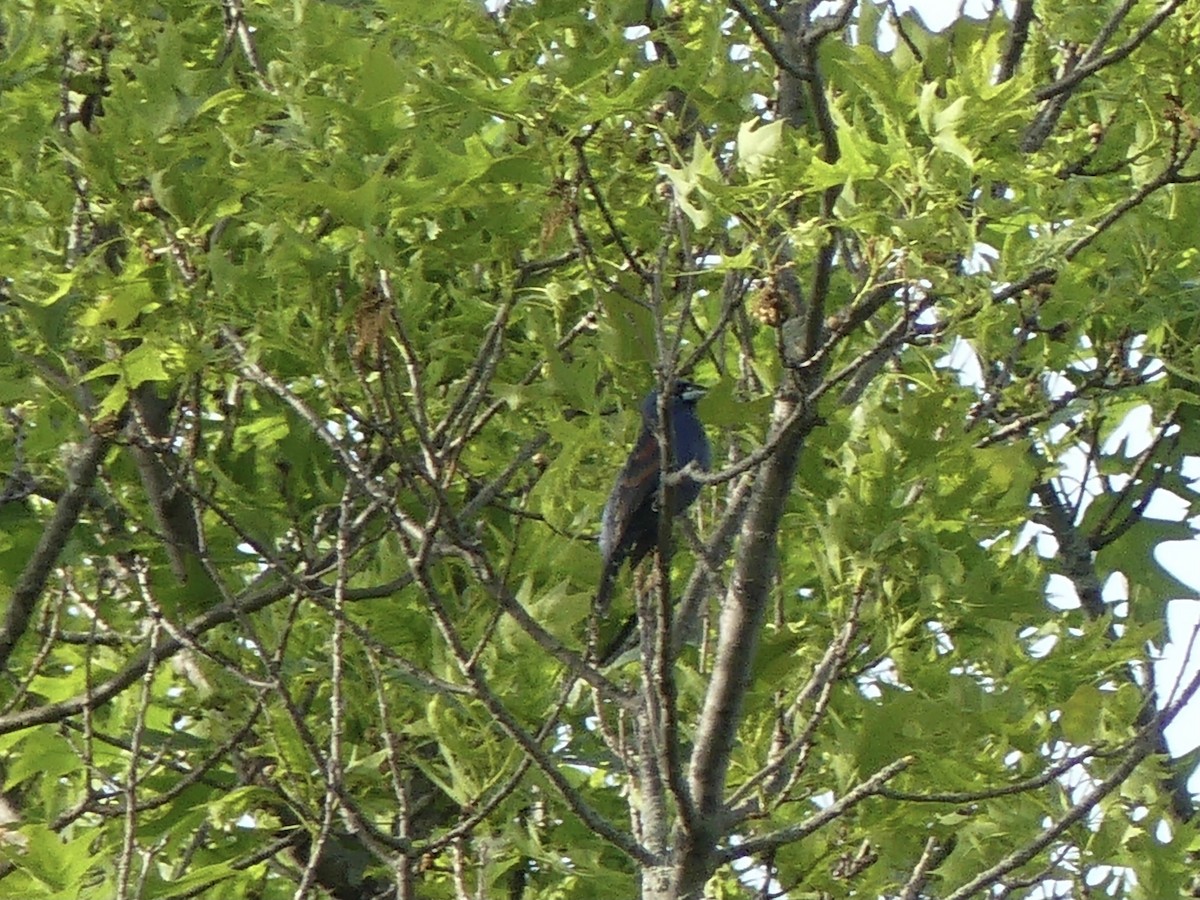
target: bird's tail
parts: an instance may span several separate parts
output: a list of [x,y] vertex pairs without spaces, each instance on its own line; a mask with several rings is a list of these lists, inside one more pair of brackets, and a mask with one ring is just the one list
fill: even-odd
[[635,637],[638,630],[638,621],[636,615],[630,615],[623,624],[619,632],[611,639],[597,658],[597,665],[601,667],[609,665],[628,650],[638,645]]
[[597,614],[601,616],[607,613],[611,603],[612,596],[620,566],[622,560],[610,561],[605,562],[594,603],[594,608]]

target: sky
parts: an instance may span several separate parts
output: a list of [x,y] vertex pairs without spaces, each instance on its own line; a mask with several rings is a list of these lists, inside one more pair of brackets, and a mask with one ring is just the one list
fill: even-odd
[[[1161,697],[1169,697],[1175,689],[1195,677],[1200,668],[1200,598],[1181,595],[1168,606],[1169,640],[1155,666],[1155,674]],[[897,11],[917,10],[928,27],[937,30],[944,29],[962,14],[978,17],[985,16],[991,4],[977,0],[896,0]],[[1155,553],[1157,561],[1178,580],[1194,590],[1200,591],[1200,539],[1162,543]],[[1127,457],[1137,455],[1149,445],[1154,435],[1149,407],[1142,407],[1132,411],[1104,449],[1109,453],[1126,440],[1124,452]],[[1200,746],[1200,702],[1198,698],[1166,729],[1166,739],[1173,755],[1182,755]],[[1147,509],[1149,517],[1178,521],[1186,518],[1186,506],[1181,499],[1165,491],[1159,491]],[[1049,600],[1057,606],[1067,608],[1079,604],[1072,592],[1053,580],[1048,589]],[[1105,600],[1124,598],[1125,585],[1120,579],[1111,579],[1105,587]],[[1193,459],[1184,467],[1185,474],[1192,479],[1200,478],[1200,460]],[[1079,482],[1083,473],[1082,465],[1077,461],[1073,472],[1068,458],[1065,476]],[[1193,794],[1200,792],[1200,771],[1193,774],[1189,786]],[[894,36],[881,32],[880,43],[883,48],[894,41]],[[1200,518],[1194,518],[1188,523],[1200,533]],[[1011,11],[1011,2],[1004,2],[1005,9]],[[954,366],[965,372],[959,360]]]

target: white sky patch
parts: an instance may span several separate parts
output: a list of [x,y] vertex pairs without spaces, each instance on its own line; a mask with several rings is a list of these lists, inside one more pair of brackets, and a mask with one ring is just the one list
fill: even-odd
[[[896,0],[895,7],[898,13],[902,14],[917,9],[923,22],[930,30],[941,31],[948,27],[962,15],[977,19],[986,17],[993,4],[982,0]],[[877,44],[880,50],[886,52],[894,48],[897,42],[897,33],[886,15],[880,25]],[[1013,0],[1005,0],[1001,4],[1005,14],[1011,17],[1014,5]],[[828,5],[831,12],[837,8],[836,4],[822,4],[819,9],[823,10]]]
[[969,341],[959,337],[955,337],[948,354],[936,363],[937,368],[944,368],[952,370],[957,376],[960,385],[969,386],[977,386],[983,383],[983,373],[981,364],[973,346]]
[[[1167,607],[1168,641],[1154,665],[1155,678],[1161,704],[1171,702],[1182,688],[1200,674],[1200,600],[1190,598],[1173,600]],[[1172,754],[1188,753],[1200,746],[1200,717],[1193,702],[1164,731]],[[1194,793],[1200,790],[1200,774],[1194,773],[1189,782],[1189,789]],[[1194,541],[1185,543],[1191,546],[1189,567],[1193,576],[1196,572]],[[1177,545],[1185,542],[1171,542]]]
[[[1175,598],[1168,603],[1166,616],[1169,638],[1153,663],[1160,707],[1169,703],[1172,695],[1200,674],[1200,598]],[[1068,498],[1083,513],[1094,499],[1128,484],[1129,475],[1117,474],[1103,480],[1089,461],[1089,448],[1081,445],[1065,449],[1059,456],[1060,486],[1072,495]],[[1131,408],[1100,448],[1102,455],[1132,459],[1147,450],[1159,434],[1151,406],[1144,404]],[[1200,539],[1163,542],[1154,549],[1154,560],[1182,584],[1200,592]],[[984,384],[982,363],[969,339],[956,338],[937,366],[954,372],[960,385],[982,391]],[[1191,702],[1164,731],[1170,752],[1177,757],[1200,747],[1200,703]],[[1176,493],[1161,488],[1156,490],[1143,514],[1148,518],[1176,522],[1188,520],[1193,529],[1200,530],[1200,516],[1189,517],[1190,505]],[[1102,586],[1102,598],[1117,620],[1129,617],[1129,573],[1113,573]],[[1080,600],[1072,582],[1060,574],[1051,574],[1045,588],[1046,601],[1053,609],[1064,611],[1080,608]],[[1044,558],[1052,558],[1058,552],[1058,542],[1046,527],[1031,521],[1021,531],[1014,553],[1033,543],[1035,551]],[[1075,390],[1068,373],[1048,372],[1042,377],[1042,387],[1050,399],[1058,399]],[[1057,634],[1045,634],[1032,640],[1027,650],[1035,657],[1047,655],[1061,637]],[[871,672],[859,680],[859,689],[868,697],[878,695],[882,672]],[[1200,457],[1185,458],[1181,472],[1193,482],[1200,478]],[[1048,437],[1052,443],[1068,439],[1071,425],[1064,423],[1051,426]],[[1096,360],[1083,355],[1070,367],[1077,372],[1095,371]],[[1200,769],[1189,779],[1189,791],[1200,794]],[[1161,362],[1144,360],[1150,373],[1162,372]],[[1131,363],[1139,366],[1145,358],[1132,352]],[[1085,354],[1091,347],[1085,339],[1079,348]],[[1113,629],[1119,634],[1126,627],[1117,621]]]

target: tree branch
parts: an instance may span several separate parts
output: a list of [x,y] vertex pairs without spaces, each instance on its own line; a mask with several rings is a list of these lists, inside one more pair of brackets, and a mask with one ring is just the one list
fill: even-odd
[[92,433],[84,443],[78,456],[70,465],[68,483],[59,499],[52,517],[45,527],[34,551],[14,586],[0,630],[0,670],[5,669],[17,642],[27,630],[36,603],[56,562],[66,543],[69,534],[77,522],[94,483],[103,457],[109,446],[109,439]]
[[966,900],[979,894],[1008,874],[1029,862],[1050,845],[1072,826],[1084,820],[1095,806],[1109,794],[1121,786],[1143,760],[1154,752],[1154,742],[1144,733],[1133,746],[1126,759],[1119,764],[1111,775],[1102,781],[1060,819],[1042,831],[1040,835],[946,896],[944,900]]
[[802,822],[721,850],[718,854],[720,863],[730,863],[743,858],[762,854],[800,840],[835,820],[867,798],[878,795],[886,783],[909,767],[916,760],[910,756],[892,762],[836,801]]

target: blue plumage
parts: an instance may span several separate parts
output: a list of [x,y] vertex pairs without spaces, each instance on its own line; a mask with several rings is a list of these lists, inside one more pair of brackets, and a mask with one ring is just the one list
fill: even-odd
[[[637,441],[618,477],[603,511],[599,543],[603,561],[603,572],[596,600],[597,607],[602,611],[606,609],[617,573],[627,558],[634,567],[655,547],[658,534],[658,495],[660,480],[660,450],[656,434],[658,422],[658,392],[653,390],[644,400],[641,407],[643,426]],[[672,471],[678,471],[694,461],[705,471],[711,464],[711,450],[706,434],[697,414],[696,403],[706,392],[702,386],[683,380],[673,382],[668,418],[671,431]],[[672,489],[671,515],[678,515],[695,501],[702,486],[691,478],[686,478]]]

